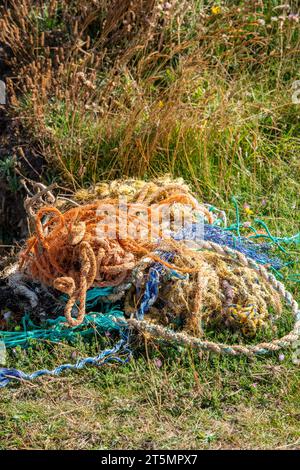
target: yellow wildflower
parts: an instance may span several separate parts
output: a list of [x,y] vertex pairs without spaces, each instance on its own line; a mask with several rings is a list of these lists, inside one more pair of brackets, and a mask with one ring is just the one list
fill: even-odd
[[244,204],[244,212],[245,212],[247,216],[249,216],[253,215],[253,212],[248,204]]
[[211,11],[213,15],[217,15],[221,13],[221,7],[218,5],[214,5],[213,7],[212,5]]

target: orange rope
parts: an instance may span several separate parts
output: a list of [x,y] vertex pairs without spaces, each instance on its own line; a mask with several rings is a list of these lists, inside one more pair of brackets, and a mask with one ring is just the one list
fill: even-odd
[[[149,203],[142,193],[143,202],[131,203],[119,206],[119,199],[103,199],[93,203],[70,209],[63,213],[54,207],[44,207],[38,211],[35,220],[36,234],[28,239],[26,247],[20,255],[20,266],[32,277],[68,295],[69,299],[65,309],[65,315],[68,323],[72,326],[79,325],[83,320],[85,313],[85,305],[86,291],[92,286],[116,286],[128,279],[134,267],[144,257],[148,257],[163,264],[167,267],[186,273],[196,271],[193,253],[182,244],[170,238],[164,238],[162,229],[153,225],[151,215],[164,206],[178,203],[189,206],[205,215],[210,222],[211,214],[204,207],[197,203],[196,199],[184,192],[168,195],[168,190],[158,192],[157,196],[164,196],[163,200],[157,201],[157,197],[148,197]],[[185,267],[178,267],[161,259],[154,251],[161,246],[186,257]],[[141,229],[146,228],[153,238],[143,237],[136,239],[128,235],[128,226],[134,223]],[[72,318],[72,309],[77,300],[79,304],[77,318]],[[148,215],[147,222],[137,215],[142,212]],[[115,233],[111,235],[112,221],[115,221]],[[171,194],[175,189],[172,185],[170,189]],[[100,225],[102,232],[97,234]],[[123,225],[127,219],[127,226]],[[113,220],[108,219],[113,216]]]

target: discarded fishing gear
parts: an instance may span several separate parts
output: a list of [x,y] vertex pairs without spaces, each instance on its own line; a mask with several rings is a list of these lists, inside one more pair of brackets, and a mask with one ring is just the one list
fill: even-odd
[[[20,255],[20,267],[29,276],[70,296],[65,311],[65,315],[69,324],[75,326],[82,323],[85,313],[85,300],[87,290],[92,287],[119,286],[129,281],[130,273],[140,259],[145,256],[171,267],[170,263],[162,260],[154,251],[163,243],[168,251],[193,255],[182,243],[178,243],[171,235],[174,230],[175,211],[179,205],[186,215],[188,211],[192,222],[199,213],[211,220],[210,212],[196,200],[186,189],[174,183],[149,193],[150,185],[142,189],[134,202],[127,203],[116,199],[107,199],[96,201],[92,204],[79,206],[63,213],[54,207],[44,207],[39,210],[35,218],[36,234],[28,240],[26,248]],[[72,317],[72,307],[79,300],[79,311],[76,319]],[[188,272],[197,268],[185,267],[175,267],[181,272]],[[162,220],[166,208],[168,212],[166,221]],[[47,215],[47,221],[43,223],[42,219]]]
[[[122,356],[122,361],[129,360],[129,335],[131,330],[140,331],[149,337],[219,353],[254,355],[277,351],[291,344],[299,338],[300,316],[298,305],[291,295],[266,267],[281,268],[281,259],[269,255],[269,244],[255,243],[241,236],[237,237],[217,225],[213,212],[193,196],[187,186],[178,181],[162,181],[147,183],[131,180],[130,184],[114,182],[98,191],[99,200],[95,200],[95,193],[90,197],[93,202],[72,208],[42,207],[35,217],[36,230],[20,255],[20,271],[26,279],[33,279],[66,295],[65,315],[67,323],[60,318],[49,321],[40,328],[31,324],[24,338],[24,331],[13,336],[12,332],[3,332],[2,339],[9,346],[14,339],[22,344],[31,337],[40,338],[69,338],[80,331],[88,331],[89,325],[98,328],[105,319],[113,322],[120,338],[115,347],[103,352],[95,358],[79,361],[74,366],[67,364],[50,371],[41,371],[30,375],[11,369],[0,369],[0,385],[5,386],[11,378],[32,379],[41,375],[57,375],[66,369],[81,368],[87,363],[100,364]],[[281,314],[283,300],[291,307],[294,318],[294,327],[290,333],[269,342],[229,345],[205,340],[205,329],[210,328],[226,328],[240,332],[242,336],[253,337],[260,331],[271,328],[276,337],[276,320]],[[86,315],[87,307],[100,299],[102,304]],[[182,215],[185,219],[184,228],[177,226]],[[120,201],[119,195],[130,197]],[[48,337],[47,328],[53,330]]]
[[228,255],[234,258],[243,267],[250,267],[275,290],[291,309],[293,314],[294,324],[292,330],[287,334],[280,338],[276,338],[269,342],[264,342],[257,344],[244,345],[240,344],[231,345],[213,342],[181,332],[175,332],[171,329],[148,321],[141,318],[130,318],[128,321],[129,324],[140,331],[147,334],[151,337],[158,338],[176,344],[189,346],[197,349],[209,351],[216,353],[223,353],[233,355],[237,355],[241,354],[249,356],[256,355],[263,355],[267,353],[278,351],[289,346],[299,340],[300,332],[300,312],[298,302],[293,298],[292,294],[287,291],[282,283],[276,279],[274,275],[270,273],[262,266],[238,252],[226,247],[223,248],[218,245],[211,242],[203,242],[202,249],[213,251],[222,255]]

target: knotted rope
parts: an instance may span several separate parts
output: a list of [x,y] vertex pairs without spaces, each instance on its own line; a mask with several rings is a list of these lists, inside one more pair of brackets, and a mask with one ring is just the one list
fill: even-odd
[[276,279],[274,275],[268,272],[263,266],[259,265],[253,260],[246,257],[243,254],[228,247],[222,247],[212,242],[203,241],[202,245],[202,249],[215,252],[222,256],[230,256],[242,266],[254,270],[263,279],[270,284],[291,309],[294,317],[294,325],[292,330],[287,334],[281,338],[272,340],[271,342],[264,342],[254,345],[229,345],[205,340],[201,338],[191,336],[183,332],[175,332],[170,329],[143,319],[135,318],[131,317],[128,321],[130,326],[151,337],[158,338],[166,341],[220,354],[241,355],[251,356],[254,355],[260,355],[272,352],[278,351],[289,346],[300,339],[300,310],[297,302],[293,297],[291,293],[286,290],[284,285]]
[[[171,184],[148,193],[152,186],[146,185],[136,196],[136,202],[127,203],[120,205],[119,199],[106,199],[71,209],[63,213],[54,207],[44,207],[38,211],[35,220],[36,234],[28,240],[27,246],[20,256],[20,266],[29,276],[57,289],[70,297],[65,310],[66,319],[71,327],[82,323],[85,313],[85,299],[87,290],[91,287],[117,286],[128,279],[132,270],[140,259],[146,256],[155,261],[160,261],[166,266],[185,272],[195,271],[196,267],[176,267],[158,257],[154,252],[164,236],[164,224],[155,225],[152,221],[161,216],[166,207],[171,209],[170,215],[174,218],[174,208],[179,206],[186,211],[191,209],[211,221],[212,216],[206,208],[200,204],[196,200],[185,188],[178,190],[178,185]],[[184,245],[169,237],[164,243],[167,249],[184,255],[190,252]],[[131,236],[130,231],[135,230],[146,231],[147,235],[144,239],[142,232],[138,238]],[[72,318],[72,308],[76,302],[80,303],[77,318]],[[140,216],[141,212],[147,215],[147,220],[143,220]],[[112,225],[115,233],[111,234]],[[47,216],[46,222],[41,221]],[[124,228],[124,219],[127,224]]]
[[[285,288],[261,263],[279,267],[281,262],[266,255],[262,247],[239,236],[238,242],[228,232],[212,224],[214,220],[212,213],[206,206],[199,204],[186,186],[178,182],[143,183],[133,180],[131,185],[114,182],[102,186],[81,199],[93,199],[92,203],[63,211],[53,207],[42,207],[35,216],[36,233],[28,240],[26,247],[20,255],[20,267],[26,275],[58,290],[68,296],[64,313],[70,330],[86,323],[86,296],[89,289],[109,289],[106,299],[112,302],[122,299],[126,318],[114,320],[120,331],[121,338],[114,348],[104,351],[94,358],[85,358],[74,365],[65,364],[51,371],[43,370],[30,375],[14,369],[0,369],[0,386],[5,386],[13,378],[30,380],[43,375],[57,375],[66,369],[79,369],[88,364],[101,364],[111,360],[127,361],[130,355],[128,347],[128,334],[132,328],[149,337],[216,353],[223,354],[252,356],[277,351],[290,345],[300,338],[300,314],[297,302]],[[246,345],[242,344],[229,345],[205,340],[204,335],[205,327],[215,322],[239,329],[244,335],[253,336],[270,321],[269,306],[281,315],[281,298],[291,307],[295,322],[291,332],[272,341]],[[158,226],[150,222],[155,211],[161,215],[166,206],[170,208],[171,220],[174,224],[177,209],[189,214],[190,222],[184,233],[174,231],[173,225],[167,232],[162,216]],[[193,248],[186,246],[185,239],[194,242],[199,215],[205,218],[204,239],[194,244]],[[129,195],[129,201],[120,205],[115,197],[120,194]],[[138,221],[139,238],[132,236],[128,227],[131,223],[136,230]],[[148,217],[146,221],[139,217],[144,212]],[[124,354],[126,359],[118,359],[117,354]],[[116,232],[111,234],[112,224]],[[100,200],[95,201],[95,193]],[[99,236],[99,223],[102,228]],[[192,213],[186,210],[192,208]]]

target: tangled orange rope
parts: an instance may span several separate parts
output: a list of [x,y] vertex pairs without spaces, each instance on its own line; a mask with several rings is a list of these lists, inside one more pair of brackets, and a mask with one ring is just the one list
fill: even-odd
[[[76,326],[82,323],[85,313],[86,291],[91,287],[117,286],[126,280],[137,263],[142,257],[146,256],[171,268],[184,272],[196,272],[195,264],[188,262],[194,255],[186,247],[170,238],[165,239],[162,227],[153,226],[151,216],[154,210],[158,211],[167,205],[172,207],[176,204],[186,205],[201,213],[211,222],[211,215],[206,208],[202,206],[186,191],[178,192],[178,185],[168,185],[149,195],[146,188],[142,189],[134,202],[120,205],[118,199],[103,199],[90,204],[70,209],[63,213],[54,207],[44,207],[39,210],[35,218],[36,233],[28,239],[26,248],[20,253],[20,267],[30,276],[68,295],[69,299],[65,309],[65,315],[69,325]],[[159,247],[187,256],[187,267],[176,267],[161,259],[153,252]],[[155,236],[151,239],[141,237],[137,239],[129,235],[124,235],[124,229],[135,223]],[[72,317],[72,308],[78,300],[79,305],[77,318]],[[114,216],[115,232],[111,237],[111,208]],[[146,222],[138,217],[142,211],[148,215]],[[102,231],[99,237],[99,223]],[[124,220],[128,226],[124,228]]]

